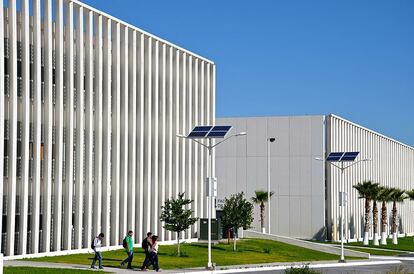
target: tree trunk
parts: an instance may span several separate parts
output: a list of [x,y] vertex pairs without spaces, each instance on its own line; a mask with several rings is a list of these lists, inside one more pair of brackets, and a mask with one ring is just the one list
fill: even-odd
[[396,201],[393,201],[392,216],[392,226],[393,240],[393,244],[398,244],[397,229],[397,208]]
[[236,251],[236,230],[235,228],[233,232],[234,240],[233,250]]
[[386,245],[387,243],[386,239],[387,237],[387,206],[385,201],[382,202],[381,217],[381,243],[382,245]]
[[365,219],[364,232],[364,236],[363,243],[364,245],[368,245],[369,243],[368,239],[369,235],[370,221],[370,202],[371,200],[366,198],[365,201]]
[[261,229],[262,233],[265,233],[264,217],[265,211],[265,206],[263,202],[260,205],[260,213],[261,225]]
[[177,255],[179,258],[181,254],[180,253],[180,232],[177,232]]
[[373,202],[373,230],[374,234],[373,241],[373,245],[379,246],[378,233],[378,211],[377,202],[375,199]]

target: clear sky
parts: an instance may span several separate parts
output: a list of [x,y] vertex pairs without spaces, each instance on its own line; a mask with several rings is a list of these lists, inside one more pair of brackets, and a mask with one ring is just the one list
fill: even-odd
[[217,66],[217,117],[319,114],[333,113],[406,143],[414,147],[414,0],[344,0],[340,1],[300,0],[258,0],[254,1],[234,0],[81,0],[101,10],[214,61]]

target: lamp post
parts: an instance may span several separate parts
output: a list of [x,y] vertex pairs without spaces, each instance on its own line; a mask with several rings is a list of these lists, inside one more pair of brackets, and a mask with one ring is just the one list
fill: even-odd
[[[344,210],[346,205],[347,207],[347,194],[344,190],[344,182],[343,177],[341,177],[341,190],[339,193],[339,205],[341,208],[340,224],[341,228],[340,227],[341,233],[340,231],[341,243],[341,256],[339,262],[341,263],[345,263],[344,248],[344,237],[343,233],[344,227]],[[332,166],[340,170],[341,172],[341,176],[344,176],[343,175],[345,170],[361,162],[370,161],[370,159],[363,159],[352,163],[352,164],[345,166],[344,162],[342,161],[341,160],[340,165],[334,164],[334,163],[330,161],[326,161],[325,159],[321,158],[314,158],[315,160],[322,161],[325,163],[327,162]]]
[[207,145],[193,138],[188,137],[180,134],[176,134],[178,138],[190,139],[208,150],[209,159],[210,165],[208,172],[209,175],[207,179],[208,185],[208,208],[207,212],[208,222],[208,260],[207,269],[213,269],[213,266],[211,256],[211,229],[212,205],[213,207],[212,198],[213,199],[211,186],[213,181],[213,160],[212,153],[214,148],[219,145],[233,137],[242,136],[248,135],[246,132],[239,132],[241,133],[234,134],[213,145],[210,137]]
[[[270,224],[271,222],[270,217],[271,211],[270,206],[271,202],[270,185],[270,180],[271,176],[270,171],[271,163],[270,165],[271,160],[270,151],[270,144],[274,142],[275,142],[276,138],[272,137],[268,138],[267,139],[267,186],[268,204],[268,234],[270,234],[270,229],[271,225]],[[265,233],[265,231],[261,231],[264,233]]]

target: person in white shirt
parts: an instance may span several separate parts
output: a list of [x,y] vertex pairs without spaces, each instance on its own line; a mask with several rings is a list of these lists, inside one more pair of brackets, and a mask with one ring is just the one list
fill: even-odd
[[158,236],[154,235],[151,237],[152,243],[149,249],[150,257],[150,266],[152,263],[154,270],[156,270],[158,273],[160,270],[158,262],[158,241],[157,243]]
[[102,240],[104,237],[104,233],[100,233],[99,235],[95,237],[91,244],[91,248],[94,250],[95,254],[94,258],[92,262],[91,268],[95,269],[97,268],[95,264],[97,259],[99,262],[99,269],[103,269],[102,262],[101,248],[102,244]]

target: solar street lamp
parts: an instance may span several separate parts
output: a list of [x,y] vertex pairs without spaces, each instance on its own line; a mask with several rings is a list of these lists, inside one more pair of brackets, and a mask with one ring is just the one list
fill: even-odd
[[[210,166],[209,171],[209,175],[207,178],[207,186],[208,208],[207,212],[208,218],[208,260],[207,269],[213,269],[213,266],[211,256],[211,227],[212,207],[213,203],[212,202],[213,196],[215,197],[217,193],[212,194],[212,185],[214,180],[213,175],[213,160],[212,153],[214,148],[219,145],[233,137],[244,136],[248,134],[245,132],[240,132],[226,137],[227,133],[231,130],[232,126],[196,126],[187,136],[180,134],[175,135],[179,138],[189,139],[193,141],[202,146],[208,150]],[[197,139],[208,139],[208,144],[205,144]],[[223,139],[215,144],[212,143],[212,139]]]
[[[355,160],[358,156],[360,152],[331,152],[326,159],[320,158],[315,158],[313,159],[329,163],[332,166],[340,170],[343,176],[344,171],[349,168],[361,162],[370,161],[370,159],[363,159],[356,161]],[[339,205],[341,209],[341,213],[340,222],[341,226],[340,230],[341,230],[340,234],[341,240],[341,256],[339,262],[345,263],[344,250],[344,237],[343,233],[344,227],[344,209],[347,205],[347,194],[344,189],[343,177],[342,179],[341,190],[339,193]],[[351,162],[351,164],[345,165],[346,162]],[[340,163],[339,165],[335,163]]]

